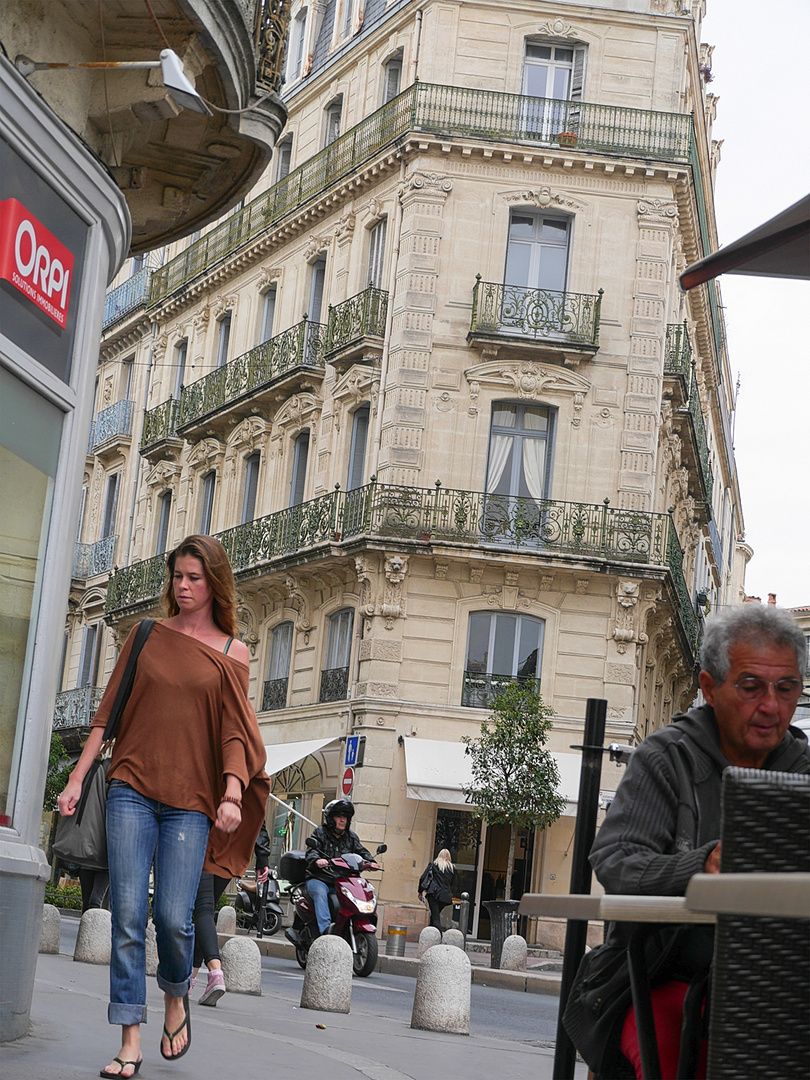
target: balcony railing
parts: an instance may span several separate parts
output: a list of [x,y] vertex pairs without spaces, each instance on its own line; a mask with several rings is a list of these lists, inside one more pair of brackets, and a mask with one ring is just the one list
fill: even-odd
[[676,161],[688,161],[692,123],[690,115],[556,100],[416,82],[365,119],[186,249],[153,274],[150,301],[154,305],[271,227],[382,150],[411,131],[503,142],[515,142],[547,146],[559,145],[558,134],[565,132],[576,135],[576,151]]
[[209,415],[265,386],[269,385],[298,369],[323,370],[326,328],[323,324],[310,322],[305,317],[301,322],[279,334],[227,364],[182,389],[176,427],[180,428]]
[[147,600],[153,600],[160,596],[167,579],[166,557],[162,553],[147,560],[134,563],[127,567],[116,571],[108,583],[105,607],[105,612],[118,611],[137,606]]
[[603,290],[594,295],[552,291],[482,281],[480,275],[476,275],[476,284],[473,290],[473,307],[470,334],[501,335],[516,336],[560,344],[572,343],[598,347],[601,306]]
[[100,574],[108,573],[112,570],[115,545],[117,536],[111,535],[91,544],[77,543],[74,556],[73,579],[85,580]]
[[537,683],[535,677],[466,671],[463,676],[462,699],[461,704],[466,707],[481,708],[489,707],[494,697],[505,689],[512,682],[527,684]]
[[319,702],[324,703],[346,700],[348,694],[349,668],[344,666],[343,668],[325,669],[321,672],[321,680]]
[[165,440],[176,436],[177,417],[180,403],[178,399],[172,398],[145,413],[140,443],[140,452],[142,453]]
[[699,466],[701,470],[707,505],[711,505],[713,486],[713,475],[711,467],[706,430],[698,389],[697,377],[693,368],[689,392],[687,407],[692,418],[697,446]]
[[131,435],[134,410],[134,400],[122,400],[98,413],[92,429],[92,451],[117,438],[127,437]]
[[282,679],[268,680],[264,681],[261,711],[275,711],[286,707],[287,701],[288,679],[284,678]]
[[89,685],[57,693],[52,726],[53,730],[88,727],[99,705],[105,689],[101,687],[93,687]]
[[664,375],[678,375],[687,380],[692,369],[692,351],[690,337],[687,329],[686,322],[682,324],[668,324],[666,331],[666,341],[664,365]]
[[329,307],[325,351],[327,357],[348,349],[367,338],[384,338],[388,306],[388,292],[369,286],[366,290],[337,305]]
[[103,331],[140,306],[145,306],[149,298],[151,278],[153,272],[151,268],[145,267],[119,286],[107,292],[102,327]]
[[256,86],[257,93],[278,91],[280,86],[284,59],[286,35],[289,22],[290,6],[289,0],[251,0],[256,6],[257,71]]

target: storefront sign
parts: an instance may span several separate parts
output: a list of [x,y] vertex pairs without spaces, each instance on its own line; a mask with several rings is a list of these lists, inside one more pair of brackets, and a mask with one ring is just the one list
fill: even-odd
[[74,260],[72,253],[31,213],[15,197],[0,201],[0,278],[9,281],[32,302],[63,328],[66,324]]

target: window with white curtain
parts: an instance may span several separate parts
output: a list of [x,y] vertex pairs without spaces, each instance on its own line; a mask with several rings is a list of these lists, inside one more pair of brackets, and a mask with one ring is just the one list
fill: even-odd
[[383,218],[369,230],[369,248],[367,277],[367,284],[379,289],[383,287],[383,273],[387,224],[387,220]]
[[343,700],[347,697],[354,610],[350,608],[344,608],[332,614],[329,618],[326,649],[321,677],[320,702]]
[[535,500],[547,499],[550,486],[551,462],[550,450],[553,444],[554,410],[539,405],[502,402],[493,404],[486,484],[486,494],[496,496],[510,496]]
[[332,102],[326,110],[326,128],[324,144],[327,147],[337,140],[341,133],[342,101],[342,97]]
[[273,628],[270,635],[267,673],[263,691],[262,711],[271,711],[286,707],[293,638],[293,622],[285,621]]

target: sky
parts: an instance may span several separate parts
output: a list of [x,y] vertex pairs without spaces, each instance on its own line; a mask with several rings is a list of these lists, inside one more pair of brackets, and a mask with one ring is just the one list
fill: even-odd
[[[745,526],[745,539],[755,552],[746,572],[746,593],[765,599],[773,591],[780,606],[810,606],[810,282],[725,275],[718,278],[724,304],[733,381],[740,379],[734,439]],[[719,244],[729,244],[810,192],[810,65],[793,54],[789,43],[810,41],[810,3],[806,0],[779,0],[768,6],[748,0],[708,0],[701,40],[715,46],[709,90],[720,97],[712,137],[724,140],[715,191]]]

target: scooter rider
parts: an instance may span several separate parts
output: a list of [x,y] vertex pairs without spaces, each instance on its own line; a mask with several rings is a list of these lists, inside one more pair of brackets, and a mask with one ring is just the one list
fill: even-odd
[[327,870],[328,860],[347,853],[355,853],[371,863],[373,869],[380,869],[373,856],[361,843],[357,835],[349,827],[354,815],[354,807],[351,801],[344,797],[330,801],[323,809],[323,822],[306,841],[306,862],[307,888],[314,904],[319,931],[322,935],[328,931],[331,921],[329,905],[329,892],[335,893],[334,880]]

